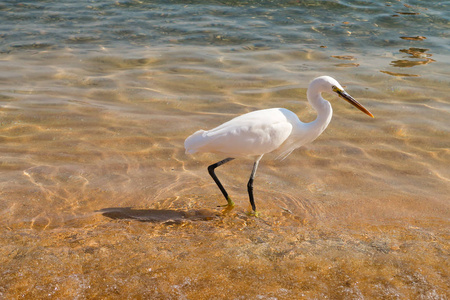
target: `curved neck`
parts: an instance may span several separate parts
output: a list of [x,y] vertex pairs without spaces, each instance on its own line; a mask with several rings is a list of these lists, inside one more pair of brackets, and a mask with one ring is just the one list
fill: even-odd
[[330,122],[332,117],[332,109],[331,105],[327,100],[323,99],[320,92],[308,90],[307,95],[308,100],[311,105],[317,113],[316,119],[312,122],[308,124],[313,132],[314,132],[318,135],[316,137],[322,133],[326,128]]

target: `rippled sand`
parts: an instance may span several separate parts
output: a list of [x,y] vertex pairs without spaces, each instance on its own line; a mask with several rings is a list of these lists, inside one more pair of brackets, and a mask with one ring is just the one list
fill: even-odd
[[[401,220],[387,225],[360,223],[335,226],[326,223],[314,224],[297,215],[280,210],[260,219],[250,218],[241,212],[225,214],[209,209],[184,209],[182,213],[169,209],[160,214],[148,209],[133,209],[121,208],[108,215],[113,220],[100,216],[90,218],[88,223],[81,227],[68,224],[59,229],[9,231],[2,233],[2,242],[12,246],[2,246],[2,280],[7,290],[2,291],[5,297],[38,297],[71,298],[75,296],[82,298],[171,298],[223,298],[241,298],[274,297],[283,299],[291,297],[347,299],[354,298],[394,299],[399,298],[445,299],[448,288],[448,246],[446,242],[445,225],[437,220],[425,222],[410,221],[410,226]],[[188,206],[186,201],[172,199],[171,206]],[[208,206],[208,200],[196,204]],[[146,218],[154,222],[145,222]]]

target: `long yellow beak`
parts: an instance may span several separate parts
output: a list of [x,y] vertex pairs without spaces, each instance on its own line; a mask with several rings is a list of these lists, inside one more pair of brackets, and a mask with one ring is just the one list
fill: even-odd
[[360,110],[369,116],[373,118],[375,117],[361,104],[355,99],[346,92],[344,90],[336,89],[335,92],[342,98]]

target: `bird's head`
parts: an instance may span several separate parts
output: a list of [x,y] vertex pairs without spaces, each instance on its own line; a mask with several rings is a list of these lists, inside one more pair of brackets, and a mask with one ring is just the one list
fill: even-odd
[[345,100],[366,114],[373,118],[374,116],[361,104],[344,90],[344,88],[333,78],[329,76],[322,76],[314,79],[310,84],[310,90],[314,90],[319,93],[324,92],[336,93],[339,97]]

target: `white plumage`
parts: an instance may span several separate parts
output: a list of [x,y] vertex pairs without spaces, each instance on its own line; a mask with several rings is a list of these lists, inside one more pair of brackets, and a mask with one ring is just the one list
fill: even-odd
[[347,101],[373,118],[373,115],[346,92],[336,80],[328,76],[323,76],[315,79],[309,84],[307,95],[308,101],[317,113],[317,117],[313,122],[307,123],[301,122],[295,113],[283,108],[274,108],[255,111],[237,117],[211,130],[199,130],[186,139],[185,144],[186,153],[191,154],[199,152],[204,153],[208,152],[220,154],[229,158],[209,166],[208,170],[227,200],[230,207],[234,204],[215,175],[214,169],[224,163],[228,162],[234,158],[251,156],[255,157],[255,164],[248,185],[248,191],[253,210],[257,210],[254,205],[252,183],[259,161],[264,154],[277,150],[279,154],[278,158],[285,159],[293,150],[316,139],[326,128],[331,120],[332,114],[331,104],[321,96],[321,92],[334,92]]
[[287,110],[275,108],[270,109],[255,111],[237,117],[209,131],[199,130],[187,139],[186,138],[185,146],[187,153],[206,152],[218,153],[227,156],[235,157],[252,156],[259,155],[270,152],[278,148],[291,134],[295,123],[300,122],[295,114]]

